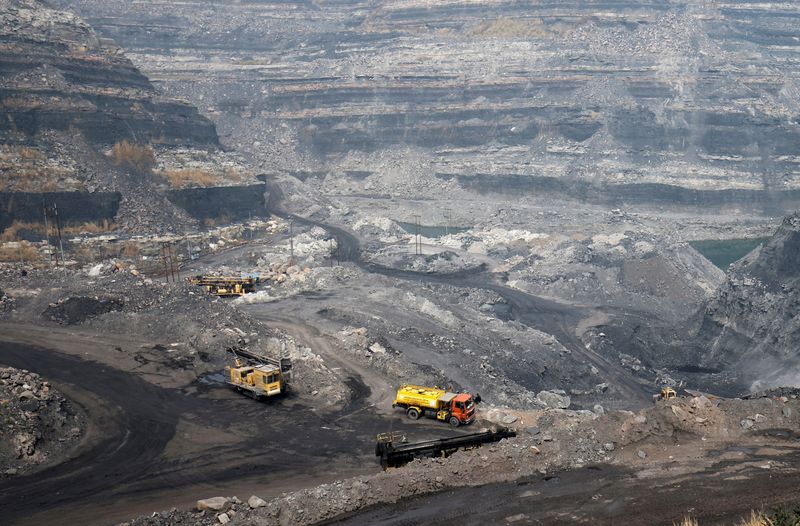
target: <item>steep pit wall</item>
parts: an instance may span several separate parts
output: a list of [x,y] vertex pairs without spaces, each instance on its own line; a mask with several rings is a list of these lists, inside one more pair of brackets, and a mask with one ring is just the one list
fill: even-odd
[[259,217],[270,216],[266,205],[264,184],[244,186],[217,187],[205,188],[193,188],[168,191],[167,196],[169,201],[185,210],[194,218],[202,221],[209,220],[235,221],[248,219],[252,217]]
[[58,210],[58,214],[62,225],[87,223],[88,222],[99,223],[105,220],[113,221],[118,211],[122,195],[118,192],[50,192],[44,193],[22,192],[0,192],[0,230],[7,228],[15,221],[34,223],[43,222],[44,216],[43,207],[45,203],[49,206],[55,204]]

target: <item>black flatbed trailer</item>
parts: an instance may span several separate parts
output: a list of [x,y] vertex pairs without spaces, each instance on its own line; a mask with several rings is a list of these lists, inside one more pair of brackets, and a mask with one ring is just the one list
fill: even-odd
[[393,467],[399,467],[417,458],[447,457],[456,451],[476,448],[488,443],[494,443],[506,438],[516,437],[516,432],[505,428],[463,435],[457,437],[437,439],[413,443],[400,442],[401,435],[397,433],[389,433],[378,435],[376,444],[375,455],[380,458],[380,463],[384,470]]

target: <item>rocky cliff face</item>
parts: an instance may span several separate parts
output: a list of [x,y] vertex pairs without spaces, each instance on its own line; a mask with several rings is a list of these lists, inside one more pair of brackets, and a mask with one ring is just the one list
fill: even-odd
[[739,370],[757,387],[768,387],[782,385],[797,385],[800,381],[797,366],[800,362],[800,267],[800,211],[786,217],[772,238],[732,267],[728,274],[728,279],[702,314],[698,335],[700,360],[707,365],[732,367]]
[[[4,228],[16,221],[41,220],[43,203],[60,202],[62,219],[114,221],[131,231],[174,230],[197,224],[195,219],[167,199],[165,193],[189,186],[245,185],[256,182],[253,173],[235,156],[222,151],[214,125],[187,102],[161,95],[111,40],[98,36],[88,24],[72,13],[52,9],[35,0],[5,0],[0,3],[0,198],[5,205],[0,224]],[[67,208],[78,202],[90,204],[79,213]],[[111,208],[99,205],[111,196],[115,203]],[[92,203],[98,204],[96,217],[90,214]]]
[[188,97],[213,118],[228,141],[273,169],[299,174],[329,194],[420,195],[430,192],[556,194],[614,203],[678,203],[685,206],[742,205],[778,210],[793,207],[800,198],[800,160],[795,149],[800,139],[800,85],[798,78],[800,7],[794,2],[610,1],[457,1],[432,3],[422,0],[279,2],[245,1],[201,2],[58,0],[57,4],[75,7],[104,33],[134,51],[133,59],[168,92]]

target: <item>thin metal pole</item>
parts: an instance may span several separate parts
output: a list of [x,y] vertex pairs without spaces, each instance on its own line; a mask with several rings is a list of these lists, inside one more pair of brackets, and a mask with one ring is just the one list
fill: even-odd
[[55,219],[57,228],[57,232],[59,244],[61,255],[62,265],[66,274],[66,262],[64,253],[62,232],[61,229],[60,217],[59,217],[56,203],[54,203],[53,207],[55,215]]
[[43,208],[44,216],[45,230],[47,249],[48,254],[51,265],[52,265],[53,260],[49,237],[49,228],[48,213],[46,203],[43,198]]
[[294,265],[294,252],[293,231],[293,220],[290,220],[290,255],[289,266]]
[[165,279],[166,283],[169,283],[169,270],[167,262],[166,251],[166,243],[162,243],[161,254],[162,252],[162,259],[164,263],[165,271]]

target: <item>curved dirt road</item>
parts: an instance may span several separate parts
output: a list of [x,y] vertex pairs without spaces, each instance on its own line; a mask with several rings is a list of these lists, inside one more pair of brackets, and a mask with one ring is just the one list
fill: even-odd
[[87,438],[68,460],[26,476],[14,477],[0,482],[0,524],[106,524],[174,506],[190,506],[194,500],[218,494],[232,495],[239,490],[269,497],[285,491],[340,478],[380,470],[373,457],[374,437],[377,433],[406,426],[401,416],[388,416],[375,413],[367,403],[369,392],[355,377],[351,386],[356,396],[340,414],[323,414],[291,397],[259,404],[223,386],[198,382],[180,389],[159,387],[130,372],[68,354],[12,342],[0,341],[0,363],[39,373],[84,408],[91,423]]

